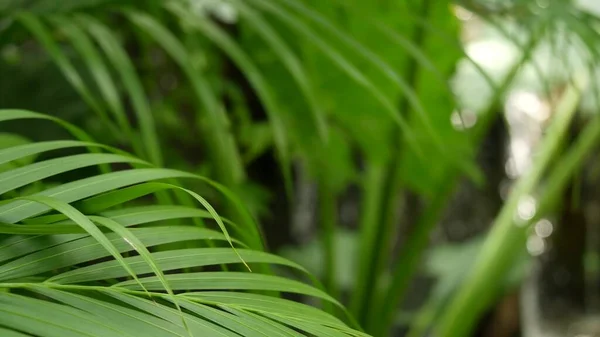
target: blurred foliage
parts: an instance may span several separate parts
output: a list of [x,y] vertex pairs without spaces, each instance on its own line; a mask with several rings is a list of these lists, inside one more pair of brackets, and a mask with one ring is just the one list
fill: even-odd
[[[423,335],[433,325],[439,336],[465,336],[505,289],[516,285],[528,260],[523,242],[528,226],[514,227],[514,211],[521,196],[550,190],[539,200],[540,212],[552,212],[555,201],[597,141],[598,68],[599,22],[592,9],[570,1],[513,0],[479,1],[410,0],[406,1],[216,0],[130,1],[92,0],[68,1],[32,0],[0,1],[0,108],[39,111],[81,127],[94,140],[131,153],[149,163],[201,175],[225,187],[213,189],[203,180],[162,180],[201,194],[235,225],[235,237],[256,250],[306,242],[302,247],[288,247],[280,252],[317,275],[331,295],[349,306],[350,316],[372,336],[385,336],[392,329],[414,275],[422,272],[437,280],[412,326],[411,336]],[[515,88],[536,93],[552,107],[548,131],[540,143],[536,168],[519,179],[487,236],[453,246],[429,247],[431,235],[440,222],[455,190],[465,178],[480,187],[487,184],[475,158],[493,123],[500,118],[506,96]],[[123,164],[119,161],[79,166],[9,190],[3,200],[50,190],[111,170],[121,172]],[[71,137],[69,133],[34,119],[5,122],[10,133],[0,132],[0,148]],[[306,172],[317,197],[311,211],[316,220],[310,238],[291,238],[290,214],[300,201],[292,196],[307,183],[297,178]],[[195,206],[193,195],[159,190],[150,197],[128,199],[132,206]],[[569,148],[564,143],[566,129],[580,106],[584,113],[577,117],[589,123]],[[342,224],[341,203],[354,190],[359,196],[351,226]],[[10,172],[60,155],[46,154],[2,164],[0,171]],[[311,335],[335,333],[324,327],[295,326]],[[346,319],[344,309],[327,303],[322,309]],[[181,250],[188,246],[176,241],[169,249]],[[418,207],[405,206],[415,197]],[[355,333],[340,326],[343,334]],[[259,271],[271,275],[265,265]],[[197,218],[194,225],[206,225]]]

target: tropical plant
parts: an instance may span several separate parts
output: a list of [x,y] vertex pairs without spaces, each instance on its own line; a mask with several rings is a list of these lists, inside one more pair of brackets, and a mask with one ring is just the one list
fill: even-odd
[[[319,289],[303,283],[260,272],[260,265],[279,265],[307,274],[301,266],[263,251],[249,248],[255,240],[242,241],[229,235],[230,231],[242,233],[241,238],[257,231],[241,226],[256,226],[241,207],[240,211],[249,221],[236,227],[220,217],[206,199],[192,191],[164,181],[168,179],[196,179],[210,185],[238,202],[224,187],[204,177],[171,169],[162,169],[113,148],[92,142],[84,132],[72,125],[56,120],[81,140],[62,140],[17,144],[0,150],[2,195],[14,193],[20,188],[59,174],[87,167],[99,167],[99,174],[49,188],[37,193],[4,200],[0,207],[2,240],[0,320],[3,336],[43,335],[48,336],[241,336],[296,336],[298,331],[317,336],[336,334],[360,336],[364,334],[347,327],[342,321],[309,306],[280,298],[274,294],[285,292],[309,295],[339,305],[337,301]],[[188,194],[203,210],[198,207],[159,203],[144,206],[136,205],[135,200],[161,191]],[[0,122],[53,118],[23,110],[1,110]],[[54,151],[90,149],[94,153],[72,154],[35,162],[35,158]],[[191,218],[199,223],[210,219],[218,225],[216,231],[208,226],[185,223]],[[131,169],[112,170],[110,165],[124,164]],[[243,264],[248,271],[237,271],[231,264]]]
[[[596,83],[580,73],[597,70],[598,46],[597,17],[569,2],[511,1],[409,1],[191,0],[120,2],[106,0],[64,1],[37,0],[0,3],[0,46],[4,54],[0,70],[12,80],[2,84],[1,120],[11,132],[0,133],[0,214],[1,298],[0,328],[7,333],[56,336],[165,335],[307,335],[324,336],[359,335],[387,336],[414,276],[420,269],[431,235],[464,177],[480,187],[486,180],[474,157],[497,119],[507,93],[525,70],[532,69],[554,109],[534,165],[515,184],[474,262],[451,277],[418,314],[411,335],[417,336],[433,325],[438,336],[467,336],[486,309],[497,299],[515,262],[526,253],[524,243],[530,224],[555,208],[558,198],[600,136],[596,115],[569,148],[565,136],[586,89],[596,98]],[[272,151],[275,199],[293,205],[297,173],[307,172],[318,188],[318,235],[322,253],[321,286],[303,283],[313,278],[298,264],[265,252],[272,227],[257,225],[279,210],[267,207],[267,188],[258,183],[256,168]],[[520,55],[502,76],[494,76],[471,58],[460,43],[460,20],[449,10],[461,5],[515,45]],[[353,275],[348,283],[340,284],[340,200],[352,186],[360,190]],[[476,110],[477,124],[467,126],[468,97],[458,96],[451,80],[461,63],[466,63],[483,81],[490,94]],[[541,46],[553,51],[574,44],[586,54],[576,71],[547,74],[536,55]],[[532,219],[515,219],[521,200],[535,195],[538,207]],[[281,298],[280,292],[321,299],[323,311]],[[410,218],[399,213],[401,203],[415,194],[423,206]],[[63,140],[66,134],[37,120],[54,121],[78,140]],[[400,222],[409,222],[408,236],[399,239]],[[575,67],[561,59],[563,68]],[[567,88],[555,94],[556,85]],[[29,89],[35,81],[41,89]]]

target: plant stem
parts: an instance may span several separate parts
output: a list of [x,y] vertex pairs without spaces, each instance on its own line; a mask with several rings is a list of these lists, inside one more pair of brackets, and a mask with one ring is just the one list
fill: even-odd
[[548,184],[543,191],[544,198],[541,199],[539,205],[539,211],[532,220],[533,223],[552,209],[560,199],[562,192],[577,168],[581,166],[586,156],[593,147],[600,140],[600,117],[596,116],[584,129],[579,136],[576,143],[572,147],[572,148],[561,160],[547,178]]
[[[358,320],[369,332],[376,328],[370,326],[369,317],[375,310],[371,308],[377,308],[376,303],[381,277],[389,260],[394,228],[398,219],[397,211],[402,183],[402,177],[398,170],[401,158],[400,151],[396,150],[391,160],[376,171],[372,171],[373,175],[368,183],[376,183],[369,188],[375,193],[379,193],[377,205],[366,205],[375,212],[375,206],[379,215],[364,218],[360,225],[361,233],[361,245],[359,249],[360,256],[357,283],[354,290],[356,300],[352,309]],[[407,84],[413,87],[417,87],[417,81],[419,73],[419,65],[416,59],[410,57],[404,65],[404,71]],[[425,38],[425,31],[423,27],[415,25],[410,32],[410,40],[414,45],[421,46]],[[399,103],[399,111],[407,117],[411,111],[411,105],[408,97],[401,97]],[[418,4],[416,10],[420,16],[428,17],[431,2],[427,0]],[[398,149],[401,143],[401,139],[393,139],[391,146]]]
[[577,78],[575,85],[570,85],[556,108],[556,114],[541,145],[532,168],[523,177],[519,179],[500,213],[497,217],[471,273],[467,278],[445,311],[437,328],[437,336],[446,337],[467,336],[482,313],[490,304],[496,294],[497,283],[507,271],[523,248],[528,228],[525,221],[517,219],[515,227],[515,216],[522,198],[533,193],[549,163],[562,142],[580,99],[584,80]]
[[374,276],[372,268],[372,260],[379,247],[376,246],[379,216],[381,214],[384,194],[386,173],[386,165],[370,161],[367,164],[363,186],[363,196],[361,206],[361,216],[359,224],[360,233],[359,236],[360,241],[358,250],[359,254],[358,259],[358,266],[356,282],[354,287],[350,305],[350,309],[352,313],[359,321],[359,323],[363,323],[362,319],[365,313],[368,308],[366,304],[373,290],[373,280]]
[[[398,307],[405,295],[410,281],[417,270],[424,251],[426,249],[431,232],[439,220],[452,196],[454,190],[461,176],[455,169],[451,168],[447,172],[446,178],[441,180],[443,184],[425,212],[418,219],[413,232],[408,238],[392,271],[392,280],[390,286],[380,294],[379,299],[371,312],[367,325],[374,330],[368,330],[375,336],[384,336],[393,323],[393,319]],[[494,92],[489,104],[484,110],[472,134],[472,144],[478,144],[489,129],[494,119],[498,117],[497,106],[523,66],[528,62],[540,38],[540,31],[533,33],[527,44],[523,46],[524,50],[521,59],[517,61]]]
[[[336,247],[335,243],[337,219],[337,208],[336,195],[327,178],[321,178],[319,186],[319,204],[320,227],[322,231],[322,240],[324,256],[324,284],[329,294],[335,298],[339,298],[339,293],[336,281],[336,263],[335,259],[336,253]],[[333,309],[333,306],[328,305],[329,309]]]
[[386,291],[382,293],[378,302],[381,306],[376,310],[371,310],[368,325],[371,329],[370,332],[375,336],[384,336],[391,325],[399,303],[403,297],[408,287],[409,283],[418,267],[421,257],[429,242],[429,238],[431,231],[438,222],[444,211],[448,202],[452,195],[458,180],[454,178],[450,175],[431,202],[426,211],[420,216],[415,225],[414,232],[412,232],[403,248],[393,273],[391,286]]

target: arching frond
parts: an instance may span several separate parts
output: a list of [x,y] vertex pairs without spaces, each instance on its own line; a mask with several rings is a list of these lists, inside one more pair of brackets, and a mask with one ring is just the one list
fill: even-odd
[[[292,302],[270,294],[291,293],[305,295],[341,306],[337,301],[319,289],[306,283],[260,272],[219,270],[219,266],[236,266],[280,265],[305,276],[307,272],[298,265],[275,255],[247,248],[247,241],[235,239],[241,227],[220,217],[212,206],[197,193],[162,181],[168,178],[195,179],[211,183],[208,179],[182,171],[154,168],[150,164],[129,155],[106,153],[111,148],[90,142],[63,140],[11,146],[0,150],[1,161],[8,164],[33,155],[49,154],[58,149],[70,148],[77,149],[93,148],[103,153],[66,155],[0,172],[0,195],[18,191],[22,187],[59,174],[104,164],[122,163],[131,168],[93,175],[25,196],[4,200],[0,206],[0,286],[0,325],[13,335],[64,336],[240,336],[269,336],[273,328],[282,336],[295,336],[302,333],[320,336],[338,335],[359,336],[363,334],[346,326],[342,321],[307,305]],[[140,198],[169,188],[190,194],[198,202],[196,207],[161,204],[139,206]],[[17,110],[0,110],[0,120],[14,120],[22,117],[43,116]],[[185,219],[200,218],[215,221],[214,229],[198,227]]]

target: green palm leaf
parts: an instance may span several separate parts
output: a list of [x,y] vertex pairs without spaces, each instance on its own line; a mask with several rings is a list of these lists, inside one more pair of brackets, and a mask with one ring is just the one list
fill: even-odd
[[206,142],[213,156],[213,163],[216,167],[218,176],[221,181],[229,185],[236,184],[245,177],[237,150],[234,146],[228,128],[225,124],[226,118],[215,94],[209,83],[199,72],[193,64],[190,54],[176,37],[160,23],[149,16],[136,12],[127,12],[130,19],[157,42],[173,59],[181,68],[191,83],[193,91],[202,106],[206,115],[210,120],[210,126],[202,129],[207,133]]
[[[289,292],[311,296],[338,304],[336,300],[314,286],[274,275],[237,271],[205,271],[206,267],[242,264],[253,265],[278,265],[306,275],[304,268],[277,256],[245,248],[246,244],[228,233],[231,228],[242,231],[240,227],[221,217],[204,197],[188,189],[159,181],[171,178],[191,178],[206,181],[231,196],[224,188],[203,177],[179,171],[146,167],[110,172],[77,180],[30,195],[6,201],[0,207],[0,323],[8,336],[32,335],[41,336],[234,336],[272,336],[271,332],[284,336],[296,336],[300,334],[348,336],[360,334],[336,318],[306,305],[281,299],[270,293]],[[19,188],[45,178],[86,167],[118,162],[149,166],[146,162],[124,154],[95,153],[62,156],[0,172],[0,192],[18,192]],[[98,151],[112,150],[94,143],[74,141],[53,141],[21,145],[0,150],[0,157],[6,164],[33,154],[46,154],[58,149],[94,147]],[[148,204],[139,197],[156,194],[166,189],[178,190],[187,193],[206,209],[166,204]],[[32,117],[27,113],[0,109],[0,121]],[[196,218],[211,219],[216,230],[196,226],[185,220]],[[224,290],[236,290],[240,292],[219,293]]]

